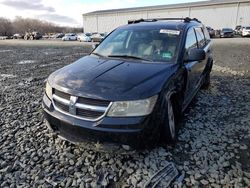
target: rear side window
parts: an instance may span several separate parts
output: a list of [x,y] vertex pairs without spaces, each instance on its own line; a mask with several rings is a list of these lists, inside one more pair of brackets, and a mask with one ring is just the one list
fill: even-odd
[[189,29],[187,34],[185,47],[186,51],[191,50],[189,49],[197,48],[197,41],[195,33],[193,28],[192,28],[190,29]]
[[206,42],[203,32],[201,28],[195,28],[196,36],[197,36],[198,46],[199,48],[203,48],[206,44]]
[[207,29],[205,28],[203,28],[203,30],[205,37],[206,43],[210,42],[211,41],[209,33]]

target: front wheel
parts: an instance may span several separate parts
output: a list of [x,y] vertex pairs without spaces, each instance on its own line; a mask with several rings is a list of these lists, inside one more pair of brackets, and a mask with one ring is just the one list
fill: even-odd
[[179,108],[175,105],[174,100],[175,99],[170,96],[165,96],[164,106],[163,113],[163,128],[162,137],[163,141],[167,143],[168,144],[173,144],[176,142],[178,129],[178,123],[180,119],[178,119],[178,112]]

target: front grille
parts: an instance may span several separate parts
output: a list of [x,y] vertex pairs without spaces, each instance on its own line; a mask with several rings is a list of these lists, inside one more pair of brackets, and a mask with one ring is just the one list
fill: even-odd
[[77,102],[79,103],[91,105],[96,106],[100,106],[107,107],[109,105],[110,101],[101,100],[95,99],[91,99],[87,98],[79,97]]
[[103,115],[103,112],[91,111],[83,109],[81,109],[77,108],[76,111],[76,115],[83,117],[92,118],[97,118]]
[[69,106],[63,104],[57,101],[54,101],[54,104],[61,110],[66,111],[64,112],[69,112]]
[[54,90],[53,95],[53,104],[55,105],[55,109],[60,111],[68,115],[74,116],[75,117],[81,119],[96,121],[103,117],[106,111],[107,111],[110,104],[110,101],[103,100],[97,99],[93,99],[81,97],[72,96],[69,94],[56,90]]
[[65,93],[58,90],[54,90],[54,93],[55,95],[65,99],[70,100],[70,94]]

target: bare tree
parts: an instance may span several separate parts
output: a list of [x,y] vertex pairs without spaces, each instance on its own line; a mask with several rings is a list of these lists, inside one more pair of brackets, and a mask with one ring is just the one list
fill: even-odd
[[53,23],[37,19],[25,18],[20,17],[16,17],[12,22],[9,20],[5,18],[1,18],[0,16],[0,35],[11,35],[15,33],[25,34],[25,32],[32,31],[37,31],[43,34],[48,33],[65,33],[72,32],[77,33],[82,32],[82,28],[78,28],[68,27],[59,26]]
[[53,32],[55,25],[55,24],[49,22],[43,21],[36,19],[24,18],[20,17],[16,17],[13,22],[14,31],[17,33],[24,33],[28,31],[38,31],[42,33],[51,32]]
[[0,17],[0,35],[5,36],[9,36],[13,34],[13,30],[11,21],[8,19]]

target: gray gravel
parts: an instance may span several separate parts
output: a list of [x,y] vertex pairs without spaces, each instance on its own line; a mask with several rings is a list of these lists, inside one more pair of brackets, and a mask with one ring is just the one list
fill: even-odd
[[171,187],[250,187],[250,95],[249,55],[250,47],[250,39],[228,39],[215,39],[214,43],[215,51],[215,67],[211,77],[212,83],[208,90],[199,92],[187,111],[185,115],[185,126],[181,129],[178,142],[175,147],[167,147],[159,146],[151,150],[136,151],[125,154],[107,153],[88,150],[83,147],[71,144],[58,138],[47,130],[43,122],[41,103],[45,78],[53,71],[75,60],[89,52],[90,46],[82,43],[42,42],[0,42],[0,158],[0,187],[142,187],[152,176],[169,162],[173,162],[179,172],[177,179],[172,183]]

